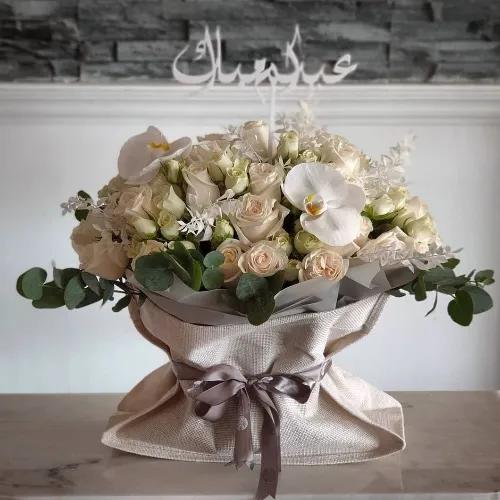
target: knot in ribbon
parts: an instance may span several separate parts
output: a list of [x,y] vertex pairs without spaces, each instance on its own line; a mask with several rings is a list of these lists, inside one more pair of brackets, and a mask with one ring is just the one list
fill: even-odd
[[188,393],[195,402],[195,415],[208,421],[215,422],[219,420],[225,415],[231,400],[237,404],[238,416],[235,431],[235,442],[232,461],[238,469],[245,464],[253,469],[254,461],[250,415],[250,400],[255,401],[263,410],[263,421],[261,433],[261,467],[256,499],[263,500],[270,495],[275,499],[278,482],[278,476],[281,469],[280,434],[280,417],[272,397],[273,394],[287,396],[302,404],[306,403],[316,382],[320,380],[325,372],[325,363],[296,374],[273,374],[267,373],[246,378],[237,367],[225,364],[215,365],[203,371],[181,362],[173,361],[178,379],[193,383]]

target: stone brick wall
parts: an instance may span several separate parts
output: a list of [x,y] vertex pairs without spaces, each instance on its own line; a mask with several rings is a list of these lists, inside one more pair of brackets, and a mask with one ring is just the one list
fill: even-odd
[[[466,81],[500,82],[500,0],[181,0],[0,0],[0,81],[87,82],[167,80],[171,78],[171,61],[187,41],[198,41],[207,22],[211,28],[221,26],[224,59],[230,68],[240,61],[246,69],[258,56],[281,64],[284,45],[292,36],[295,22],[300,24],[303,41],[302,48],[311,71],[322,62],[332,64],[340,54],[349,51],[360,67],[348,81],[457,83]],[[203,72],[203,63],[189,66],[193,71]]]

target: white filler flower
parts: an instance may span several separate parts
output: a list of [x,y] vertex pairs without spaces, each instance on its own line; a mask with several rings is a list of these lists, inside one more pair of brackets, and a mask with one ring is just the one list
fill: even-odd
[[295,166],[291,169],[286,177],[282,187],[283,193],[292,204],[304,212],[300,219],[303,228],[314,235],[324,243],[333,246],[342,246],[352,242],[360,233],[360,214],[365,204],[365,195],[362,189],[355,185],[347,183],[342,175],[330,165],[321,163],[303,163]]

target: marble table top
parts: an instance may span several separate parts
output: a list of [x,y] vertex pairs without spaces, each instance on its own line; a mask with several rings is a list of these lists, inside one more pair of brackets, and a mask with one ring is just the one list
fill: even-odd
[[[201,500],[250,500],[256,488],[258,473],[245,468],[238,471],[220,464],[205,464],[168,461],[135,456],[111,450],[100,444],[100,436],[119,399],[119,395],[0,395],[0,500],[23,499],[89,499],[112,500],[120,498],[136,499]],[[280,478],[278,499],[297,500],[392,499],[500,499],[500,392],[403,392],[392,394],[403,403],[406,422],[407,448],[402,453],[368,463],[332,466],[285,466]]]

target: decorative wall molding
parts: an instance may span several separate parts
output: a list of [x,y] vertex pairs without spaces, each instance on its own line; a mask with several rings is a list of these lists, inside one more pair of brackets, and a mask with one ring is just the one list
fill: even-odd
[[[0,89],[0,121],[90,121],[154,119],[182,119],[184,123],[207,124],[226,124],[259,116],[266,120],[269,107],[260,100],[254,89],[231,87],[218,88],[208,91],[177,85],[148,86],[114,85],[1,84]],[[467,124],[491,122],[500,123],[500,85],[452,85],[448,86],[414,85],[340,85],[333,88],[316,89],[311,100],[314,111],[319,121],[327,118],[348,124],[383,123],[444,123],[459,124],[466,119]],[[305,89],[291,95],[283,94],[278,98],[277,111],[294,110],[299,99],[308,100],[309,91]],[[266,96],[266,89],[262,88],[262,95]]]

